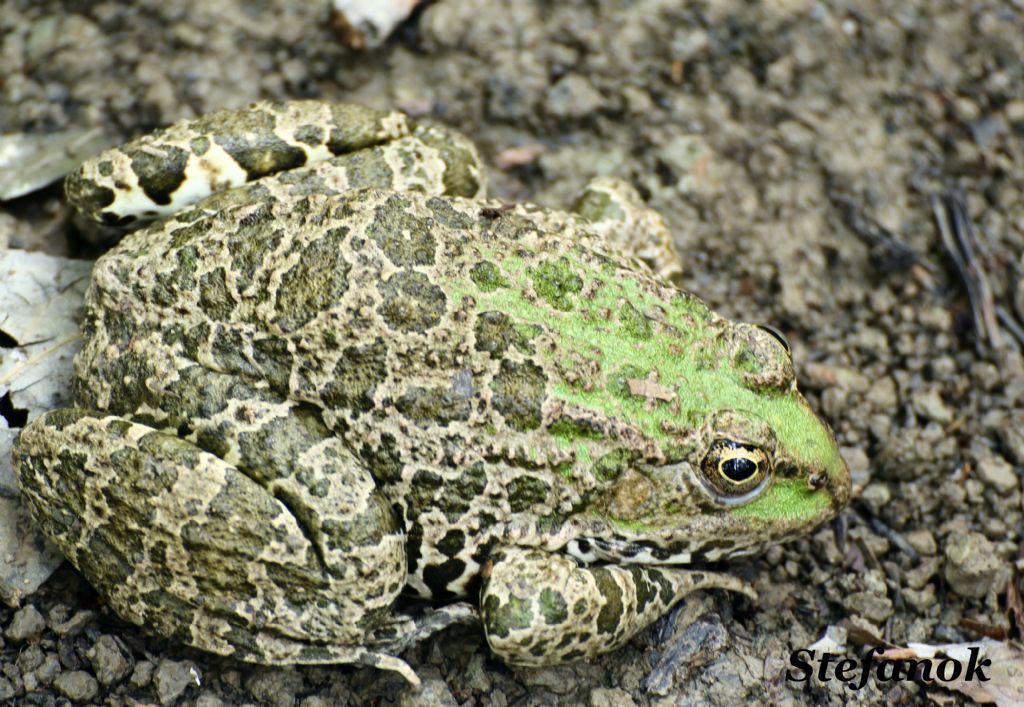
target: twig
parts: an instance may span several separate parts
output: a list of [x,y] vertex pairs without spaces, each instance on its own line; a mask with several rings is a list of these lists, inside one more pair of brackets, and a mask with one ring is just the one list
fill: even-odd
[[984,270],[976,254],[976,234],[969,217],[962,193],[958,190],[951,190],[932,198],[932,208],[943,244],[965,286],[971,306],[974,328],[980,344],[987,344],[992,349],[1002,348],[1003,341],[997,318],[991,289]]

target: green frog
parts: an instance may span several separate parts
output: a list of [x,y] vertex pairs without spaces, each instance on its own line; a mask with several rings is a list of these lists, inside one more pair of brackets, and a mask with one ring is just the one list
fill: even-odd
[[[513,666],[555,665],[614,651],[691,591],[714,587],[752,594],[741,580],[702,568],[806,533],[842,510],[850,495],[850,476],[831,432],[798,391],[789,345],[773,328],[725,320],[670,281],[680,265],[665,224],[626,183],[604,177],[587,186],[572,213],[487,200],[481,159],[468,139],[440,126],[419,124],[394,111],[304,101],[260,104],[184,122],[96,157],[67,179],[67,196],[85,217],[115,228],[138,227],[97,262],[87,298],[83,349],[75,360],[74,408],[51,411],[26,425],[13,453],[22,495],[37,523],[124,619],[197,648],[255,663],[354,663],[397,671],[415,684],[417,676],[397,654],[455,621],[480,620],[492,651]],[[428,598],[436,608],[420,611],[401,596]]]

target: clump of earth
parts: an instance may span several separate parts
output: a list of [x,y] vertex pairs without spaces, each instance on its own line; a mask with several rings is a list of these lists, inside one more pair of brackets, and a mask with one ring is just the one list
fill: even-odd
[[[855,692],[836,681],[787,682],[790,654],[838,627],[852,653],[882,639],[896,645],[963,643],[996,630],[1015,636],[1005,599],[1024,530],[1024,363],[1007,330],[999,347],[978,333],[964,287],[942,244],[935,211],[948,194],[960,194],[978,239],[977,263],[987,275],[995,305],[1020,320],[1024,309],[1024,5],[1013,2],[874,2],[669,2],[440,1],[423,5],[378,49],[358,54],[339,43],[320,3],[149,1],[127,4],[13,0],[0,16],[0,123],[5,131],[38,133],[101,126],[114,142],[184,118],[265,98],[318,98],[397,108],[454,126],[476,141],[491,169],[491,192],[500,199],[564,207],[590,177],[609,174],[626,178],[666,217],[683,257],[683,283],[726,317],[773,324],[789,336],[803,391],[832,426],[854,475],[855,499],[836,526],[729,567],[758,588],[757,603],[718,593],[698,594],[623,649],[589,664],[546,669],[510,669],[491,657],[479,631],[459,626],[405,655],[425,681],[423,693],[411,693],[400,678],[370,669],[249,666],[216,659],[146,635],[118,620],[67,565],[20,608],[0,608],[0,702],[326,705],[331,704],[592,704],[925,702],[928,693],[959,703],[965,696],[915,682],[872,682]],[[86,258],[97,255],[72,229],[58,186],[0,205],[0,244]]]

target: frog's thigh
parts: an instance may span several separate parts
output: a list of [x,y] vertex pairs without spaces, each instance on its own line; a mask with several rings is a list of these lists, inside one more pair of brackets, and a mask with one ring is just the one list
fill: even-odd
[[617,648],[657,618],[682,597],[695,590],[714,587],[749,592],[740,580],[727,575],[683,569],[647,567],[636,565],[583,567],[570,557],[531,549],[512,548],[496,554],[482,590],[481,617],[491,649],[510,664],[528,666],[553,665],[591,658]]
[[[243,660],[270,663],[361,662],[410,673],[402,661],[361,648],[368,627],[390,620],[390,606],[401,585],[397,556],[386,559],[394,566],[379,567],[384,550],[352,551],[350,564],[342,572],[326,570],[318,545],[290,508],[232,465],[189,442],[141,424],[76,408],[50,412],[25,427],[14,453],[23,496],[37,522],[120,615],[134,623],[205,650]],[[392,576],[390,584],[381,586],[380,576]]]
[[614,177],[598,177],[589,182],[575,202],[573,210],[588,222],[588,227],[599,234],[611,250],[642,261],[663,277],[670,279],[681,273],[681,259],[665,221],[659,213],[646,205],[634,187],[624,180]]

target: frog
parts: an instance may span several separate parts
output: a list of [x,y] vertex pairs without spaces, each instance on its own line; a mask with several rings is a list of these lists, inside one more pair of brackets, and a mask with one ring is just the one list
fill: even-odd
[[850,497],[850,475],[831,430],[799,391],[790,345],[773,327],[724,319],[676,283],[682,263],[664,221],[625,180],[602,176],[587,185],[570,211],[488,199],[484,164],[471,140],[449,128],[389,110],[311,100],[258,103],[181,122],[95,157],[66,179],[66,194],[83,219],[127,233],[96,262],[86,300],[82,349],[75,359],[72,407],[49,411],[24,426],[12,454],[22,497],[36,523],[122,619],[183,644],[253,664],[367,664],[420,682],[401,652],[455,623],[479,623],[491,652],[511,666],[548,666],[592,659],[617,649],[695,590],[722,589],[757,597],[750,585],[717,566],[807,533],[838,515]]

